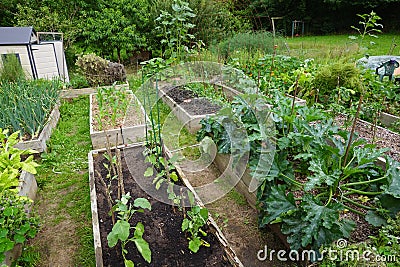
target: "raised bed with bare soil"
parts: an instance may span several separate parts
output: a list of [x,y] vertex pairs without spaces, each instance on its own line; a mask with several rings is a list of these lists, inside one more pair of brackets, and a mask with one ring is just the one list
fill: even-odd
[[145,139],[146,127],[145,121],[147,121],[144,109],[140,102],[134,94],[128,94],[130,101],[126,114],[120,114],[117,119],[116,123],[114,124],[106,117],[100,127],[98,120],[95,119],[98,114],[99,110],[95,94],[90,94],[90,133],[93,149],[98,149],[106,147],[108,142],[112,145],[132,144],[141,142]]
[[[129,222],[134,225],[141,221],[145,228],[143,237],[149,244],[152,254],[151,264],[145,262],[132,243],[125,248],[129,251],[127,257],[132,260],[138,266],[154,266],[158,267],[165,266],[196,266],[200,267],[207,266],[243,266],[237,258],[220,231],[213,221],[209,221],[205,228],[207,235],[204,239],[209,243],[210,247],[201,246],[197,253],[191,252],[188,248],[188,241],[181,229],[184,214],[176,208],[155,199],[149,195],[137,184],[136,179],[143,179],[145,170],[151,165],[145,161],[143,154],[144,146],[135,145],[124,148],[122,155],[123,180],[125,192],[129,192],[133,199],[140,197],[148,199],[151,204],[151,210],[143,213],[136,213]],[[108,161],[103,157],[104,149],[89,153],[89,170],[94,238],[96,258],[96,266],[125,266],[120,251],[120,247],[108,248],[107,235],[112,230],[112,221],[109,212],[108,196],[105,191],[104,183],[101,179],[107,183],[107,171],[103,165]],[[117,190],[114,188],[118,182],[111,182],[111,189],[114,198]],[[147,179],[148,186],[153,186],[151,177]],[[132,166],[128,167],[126,157]],[[162,186],[159,190],[165,190]]]
[[61,105],[57,104],[56,104],[53,109],[48,118],[43,128],[40,132],[38,136],[33,138],[30,140],[23,140],[14,146],[22,150],[32,149],[38,152],[43,152],[47,151],[47,145],[46,143],[49,139],[51,135],[52,131],[56,126],[60,117],[59,106]]
[[178,119],[178,120],[182,122],[189,132],[194,133],[201,128],[200,121],[208,116],[214,116],[216,112],[220,109],[220,106],[215,104],[204,98],[198,98],[196,94],[189,90],[182,89],[178,87],[174,87],[167,89],[160,89],[160,93],[163,100],[171,109],[172,111]]

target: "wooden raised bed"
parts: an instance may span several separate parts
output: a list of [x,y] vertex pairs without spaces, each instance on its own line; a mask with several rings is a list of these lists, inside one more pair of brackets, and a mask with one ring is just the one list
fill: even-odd
[[[88,95],[95,94],[97,91],[97,87],[92,87],[88,88],[76,89],[71,89],[61,90],[60,97],[63,98],[75,98],[84,95]],[[118,89],[129,87],[128,81],[126,84],[119,85],[115,85],[115,88]],[[101,86],[104,87],[108,87],[113,86],[111,85],[109,86]]]
[[[118,143],[117,145],[138,143],[143,141],[145,137],[146,132],[146,124],[142,123],[138,125],[128,126],[122,126],[121,128],[117,128],[108,130],[98,131],[94,130],[93,98],[94,98],[95,94],[91,94],[90,97],[90,135],[93,149],[98,149],[106,147],[107,141],[107,135],[112,146],[115,146],[116,138],[118,134]],[[140,116],[146,121],[149,121],[145,115],[145,111],[143,107],[140,102],[134,94],[131,94],[133,98],[133,102],[140,107],[141,112]]]
[[186,111],[180,104],[176,103],[174,99],[173,99],[169,96],[167,94],[164,90],[160,89],[160,93],[161,97],[165,103],[169,106],[174,114],[178,119],[187,129],[190,133],[194,133],[198,131],[201,127],[200,121],[205,118],[210,116],[214,116],[215,114],[216,113],[212,113],[200,115],[193,115]]
[[400,122],[400,117],[398,116],[393,115],[388,113],[382,112],[380,113],[380,117],[379,119],[383,126],[384,125],[386,127],[390,127],[391,125],[395,123]]
[[[104,258],[102,244],[102,240],[100,231],[101,225],[104,221],[99,220],[99,210],[97,195],[96,182],[95,173],[96,175],[95,164],[96,158],[100,156],[100,154],[105,152],[105,149],[91,151],[88,155],[89,169],[89,174],[90,192],[93,228],[95,252],[96,264],[97,267],[104,266]],[[208,227],[211,231],[222,247],[226,257],[226,260],[231,264],[228,266],[242,267],[243,265],[237,257],[234,251],[229,246],[227,241],[215,222],[210,215]],[[204,207],[191,186],[187,179],[185,179],[184,175],[178,167],[177,172],[181,177],[183,182],[193,193],[199,205]],[[141,144],[134,144],[136,145],[121,146],[118,148],[129,149],[137,149],[141,147]],[[175,253],[183,256],[183,251],[174,250]],[[154,254],[156,254],[157,247],[152,247],[150,244],[150,249],[155,250]],[[147,167],[150,163],[145,163],[143,157],[143,166]],[[166,229],[162,229],[160,233],[165,233]],[[169,266],[174,266],[175,262],[171,262]],[[176,244],[171,244],[172,248],[178,245]],[[195,261],[193,266],[198,266]],[[130,167],[136,168],[136,166],[132,166]],[[205,248],[201,247],[200,250]],[[166,154],[169,154],[168,150]],[[154,230],[158,232],[158,229]],[[212,248],[206,248],[211,250]],[[154,200],[151,200],[152,203]],[[150,214],[152,211],[149,211]]]
[[51,135],[52,131],[56,126],[60,117],[59,107],[60,105],[61,104],[57,103],[50,114],[50,115],[38,138],[36,138],[32,140],[26,141],[22,141],[15,145],[15,147],[24,150],[32,149],[38,152],[45,152],[47,151],[47,147],[46,143],[49,139]]
[[[19,179],[18,194],[21,196],[26,196],[32,200],[34,201],[36,198],[37,188],[37,183],[35,178],[34,175],[23,170]],[[16,244],[13,249],[5,253],[5,259],[0,265],[4,264],[8,266],[11,266],[13,262],[21,256],[22,250],[22,244]],[[28,213],[32,210],[32,205],[28,206],[30,207],[26,207]]]

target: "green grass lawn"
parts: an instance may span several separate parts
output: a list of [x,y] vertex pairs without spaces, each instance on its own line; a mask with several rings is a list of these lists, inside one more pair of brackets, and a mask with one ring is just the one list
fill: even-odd
[[[349,34],[337,35],[309,36],[289,38],[285,38],[286,46],[279,48],[278,52],[282,54],[289,54],[292,56],[303,58],[314,58],[322,63],[339,58],[347,57],[350,59],[356,59],[360,58],[366,54],[373,56],[378,55],[388,55],[390,54],[398,56],[400,55],[400,33],[398,34],[384,34],[378,35],[378,38],[374,38],[367,36],[362,42],[360,47],[360,39],[354,40],[349,39]],[[370,42],[374,42],[375,44],[371,46]]]

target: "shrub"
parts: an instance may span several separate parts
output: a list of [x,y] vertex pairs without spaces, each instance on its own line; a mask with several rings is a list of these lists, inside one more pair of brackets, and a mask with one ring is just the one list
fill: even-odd
[[85,76],[87,80],[91,86],[107,85],[111,85],[117,81],[126,81],[126,74],[124,66],[122,64],[110,62],[109,61],[98,56],[92,53],[79,57],[76,63]]
[[354,90],[356,92],[360,92],[362,87],[362,82],[360,78],[361,73],[359,69],[352,63],[335,62],[335,63],[323,66],[317,71],[313,80],[313,86],[319,90],[319,100],[325,100],[321,97],[329,98],[330,94],[335,91],[336,88],[341,87]]

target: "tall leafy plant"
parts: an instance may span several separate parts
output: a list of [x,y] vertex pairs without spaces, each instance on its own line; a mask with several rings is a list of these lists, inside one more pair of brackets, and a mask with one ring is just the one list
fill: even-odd
[[[355,40],[359,40],[359,47],[358,49],[362,48],[363,43],[366,36],[369,36],[374,38],[378,38],[377,34],[382,32],[383,25],[377,22],[382,19],[380,18],[382,17],[378,16],[376,12],[372,11],[368,14],[357,14],[357,15],[360,19],[359,23],[360,27],[352,26],[351,27],[351,28],[357,31],[359,35],[360,36],[349,36],[350,39]],[[374,44],[372,41],[370,44]]]
[[189,21],[196,16],[193,12],[193,10],[189,7],[189,3],[179,0],[175,0],[172,6],[172,13],[163,10],[156,20],[157,24],[156,29],[158,32],[159,37],[161,37],[161,43],[164,47],[163,56],[167,58],[177,58],[178,60],[182,59],[184,53],[190,50],[189,44],[195,37],[188,31],[196,26]]

